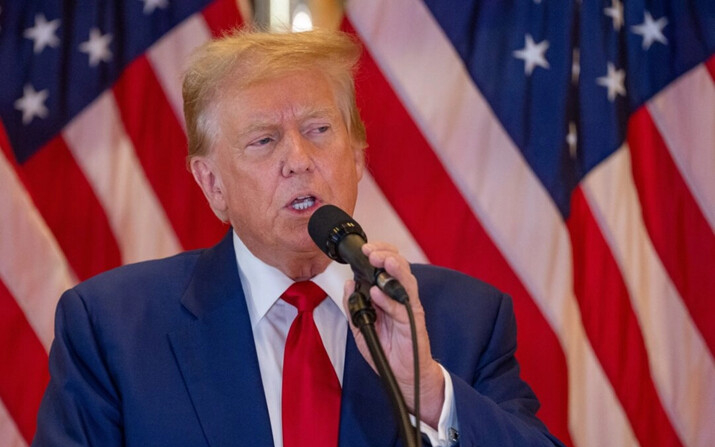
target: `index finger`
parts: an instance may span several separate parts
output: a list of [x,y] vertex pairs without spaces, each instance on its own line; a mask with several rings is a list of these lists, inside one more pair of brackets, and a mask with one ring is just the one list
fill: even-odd
[[374,242],[369,242],[363,245],[362,250],[365,255],[370,256],[370,253],[377,251],[385,251],[397,254],[399,251],[396,246],[393,245],[386,242],[380,241],[376,241]]

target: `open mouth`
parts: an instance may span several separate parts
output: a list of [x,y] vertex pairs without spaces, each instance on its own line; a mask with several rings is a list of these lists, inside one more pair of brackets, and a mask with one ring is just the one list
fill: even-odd
[[306,210],[310,208],[315,205],[317,199],[313,196],[302,196],[296,198],[289,206],[293,209],[297,211],[301,211]]

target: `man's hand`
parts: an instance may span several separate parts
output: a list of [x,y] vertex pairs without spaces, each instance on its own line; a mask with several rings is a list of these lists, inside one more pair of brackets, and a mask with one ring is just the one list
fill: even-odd
[[[437,427],[444,400],[444,376],[438,363],[432,358],[428,336],[425,324],[424,310],[420,302],[416,278],[412,274],[408,263],[398,252],[394,246],[384,243],[368,243],[361,248],[374,267],[382,268],[404,286],[409,296],[409,303],[414,313],[419,351],[421,396],[420,401],[422,420],[433,428]],[[390,365],[410,410],[414,410],[414,377],[412,347],[410,328],[407,312],[404,306],[390,298],[375,286],[370,289],[371,299],[377,313],[375,328]],[[350,326],[360,352],[375,371],[375,366],[363,337],[359,330],[351,322]],[[351,279],[345,283],[343,303],[347,310],[347,299],[354,290],[354,283]]]

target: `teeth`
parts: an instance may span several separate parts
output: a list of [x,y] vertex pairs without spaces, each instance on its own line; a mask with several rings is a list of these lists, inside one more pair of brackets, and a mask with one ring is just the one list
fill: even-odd
[[307,197],[304,197],[296,199],[291,205],[291,207],[295,210],[305,210],[309,208],[314,205],[315,201],[315,198],[311,196]]

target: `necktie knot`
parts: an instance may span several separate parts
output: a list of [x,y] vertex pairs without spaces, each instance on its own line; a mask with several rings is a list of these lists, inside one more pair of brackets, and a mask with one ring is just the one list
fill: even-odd
[[317,285],[311,281],[294,282],[281,296],[282,299],[297,308],[299,312],[311,311],[321,303],[328,295]]

